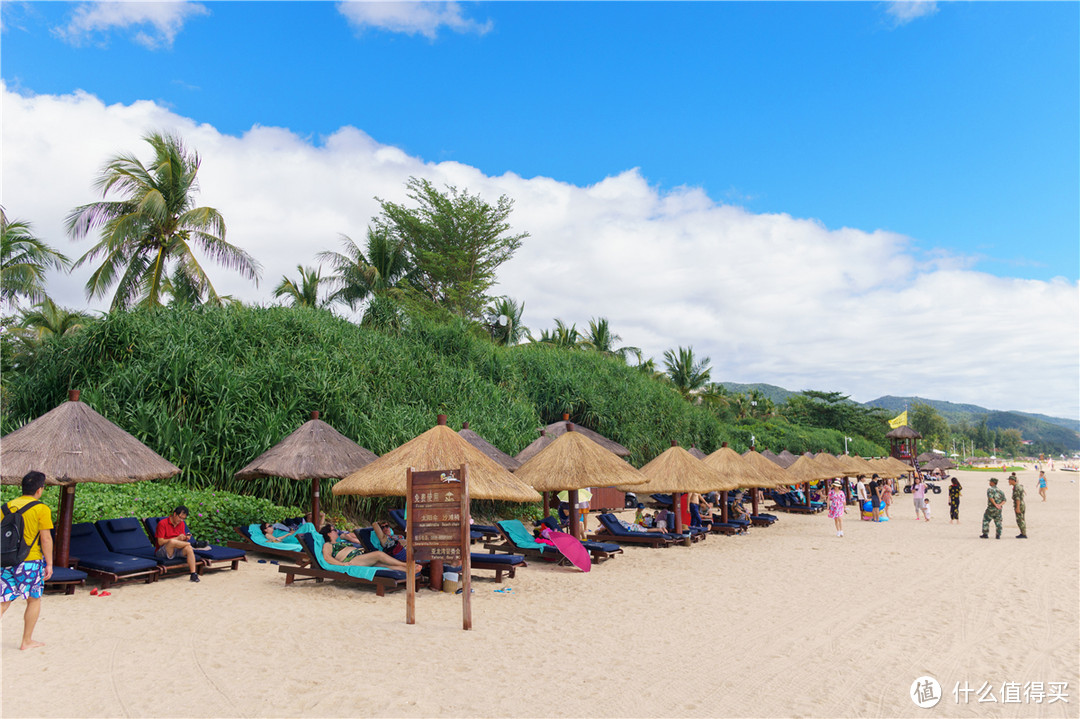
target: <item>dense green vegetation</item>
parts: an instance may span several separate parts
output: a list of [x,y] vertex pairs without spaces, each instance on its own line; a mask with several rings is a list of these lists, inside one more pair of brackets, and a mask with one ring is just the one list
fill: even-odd
[[[454,428],[463,421],[504,451],[515,454],[537,437],[536,429],[569,413],[574,420],[631,448],[631,462],[639,467],[675,441],[713,451],[725,440],[741,452],[755,436],[759,448],[842,452],[844,445],[842,432],[801,427],[778,417],[729,421],[713,408],[685,401],[675,388],[600,352],[565,350],[539,343],[504,348],[492,343],[477,325],[458,319],[445,324],[416,318],[395,334],[358,327],[321,309],[235,306],[116,311],[76,332],[45,343],[19,371],[5,375],[5,397],[0,432],[7,433],[64,401],[69,388],[82,389],[82,400],[184,470],[174,482],[184,486],[255,494],[282,505],[307,505],[308,483],[277,479],[247,482],[234,479],[233,473],[299,426],[313,409],[344,434],[381,456],[434,424],[436,413],[447,413]],[[881,446],[855,436],[850,450],[867,455],[884,453]],[[367,505],[361,502],[334,508],[361,514]],[[328,480],[322,494],[330,497]]]

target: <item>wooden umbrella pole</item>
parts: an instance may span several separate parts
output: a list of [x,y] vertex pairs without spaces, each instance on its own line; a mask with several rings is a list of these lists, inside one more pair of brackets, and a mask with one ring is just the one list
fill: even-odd
[[56,541],[54,549],[54,568],[67,568],[70,556],[70,537],[73,520],[73,511],[75,483],[61,486],[56,529]]
[[722,523],[727,524],[729,519],[728,506],[728,493],[726,490],[721,492],[720,496],[721,508],[721,519]]
[[320,479],[314,478],[312,481],[311,496],[312,494],[312,523],[316,526],[316,530],[321,529],[322,524],[320,521]]
[[682,493],[672,493],[674,516],[674,525],[675,533],[682,534],[684,529],[682,520],[681,503]]
[[752,512],[754,516],[757,516],[759,512],[759,506],[758,495],[761,489],[757,488],[750,488],[751,495],[752,501]]
[[810,490],[810,483],[809,481],[805,483],[805,505],[808,509],[811,507]]
[[579,535],[579,523],[578,494],[578,490],[568,490],[568,500],[570,507],[570,520],[571,530],[570,534],[580,540],[584,539]]
[[543,508],[543,517],[546,518],[551,516],[551,500],[549,492],[542,492]]

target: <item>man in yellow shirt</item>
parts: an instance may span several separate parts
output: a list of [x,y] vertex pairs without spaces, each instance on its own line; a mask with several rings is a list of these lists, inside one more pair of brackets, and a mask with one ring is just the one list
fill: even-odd
[[[45,583],[53,574],[53,545],[50,531],[53,526],[50,509],[42,502],[22,513],[24,529],[23,540],[31,548],[25,560],[16,566],[0,568],[0,615],[4,614],[15,599],[26,598],[27,605],[24,615],[24,625],[20,649],[24,650],[45,645],[32,639],[32,634],[40,613],[41,598]],[[22,495],[6,504],[11,511],[16,511],[28,504],[41,498],[46,478],[42,472],[32,471],[22,478]]]

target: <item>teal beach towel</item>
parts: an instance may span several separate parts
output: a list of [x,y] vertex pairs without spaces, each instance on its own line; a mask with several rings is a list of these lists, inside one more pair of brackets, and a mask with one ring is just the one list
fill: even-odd
[[514,545],[522,549],[536,549],[542,552],[545,550],[551,551],[555,551],[555,547],[536,542],[533,537],[519,520],[504,520],[497,523],[510,537]]
[[316,557],[321,568],[328,571],[338,572],[356,578],[368,580],[374,580],[378,568],[374,567],[345,566],[330,564],[325,561],[322,552],[325,541],[319,533],[315,532],[311,532]]
[[[291,537],[285,540],[278,542],[272,542],[266,539],[259,524],[252,524],[248,526],[248,532],[251,538],[254,543],[267,548],[281,549],[300,552],[302,548],[298,541]],[[297,531],[303,531],[305,526],[311,529],[307,531],[314,531],[314,527],[310,523],[306,523]]]

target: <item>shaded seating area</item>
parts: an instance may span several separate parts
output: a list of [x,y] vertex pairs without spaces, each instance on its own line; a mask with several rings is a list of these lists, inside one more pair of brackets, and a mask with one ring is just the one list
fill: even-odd
[[279,565],[279,573],[285,574],[285,585],[291,585],[297,577],[314,579],[318,583],[328,579],[365,586],[374,586],[376,595],[382,597],[388,591],[393,592],[406,587],[407,574],[403,571],[374,567],[341,566],[326,564],[322,557],[323,538],[315,533],[305,532],[297,535],[306,561],[305,565]]
[[[506,554],[496,555],[472,552],[470,556],[470,566],[472,570],[486,570],[495,571],[495,583],[501,583],[504,571],[510,579],[515,577],[517,568],[528,566],[525,561],[525,557],[519,554]],[[383,549],[377,545],[377,540],[371,527],[358,529],[356,533],[366,551],[373,551]],[[444,567],[444,571],[460,572],[462,567]]]
[[[156,549],[144,531],[140,522],[134,517],[98,520],[95,525],[109,550],[116,553],[129,555],[155,561],[163,574],[188,572],[187,559],[178,551],[171,560],[156,556]],[[196,571],[200,574],[207,564],[203,561],[196,558]]]
[[76,562],[78,569],[90,576],[99,579],[103,589],[123,582],[140,580],[148,583],[155,581],[162,574],[156,561],[127,554],[122,554],[111,551],[93,523],[85,522],[73,524],[71,528],[70,541],[71,561]]
[[[206,569],[221,568],[217,566],[227,562],[233,570],[237,570],[240,561],[246,561],[246,552],[240,549],[209,544],[207,549],[195,549],[196,556],[205,562]],[[156,550],[158,544],[156,538],[156,531],[158,523],[166,519],[165,517],[152,517],[144,519],[144,525],[147,533]]]
[[538,542],[519,520],[502,520],[496,525],[500,531],[501,542],[485,544],[484,548],[492,554],[499,552],[508,553],[519,553],[530,558],[535,558],[550,562],[566,563],[567,561],[555,546]]
[[[625,551],[616,543],[610,542],[600,542],[588,540],[582,541],[582,545],[589,551],[592,558],[593,564],[597,564],[606,559],[610,559],[617,554],[621,554]],[[540,525],[556,531],[564,531],[559,525],[556,519],[552,516],[548,516],[541,520]]]
[[603,513],[598,515],[601,526],[590,538],[595,541],[610,542],[621,544],[631,544],[652,547],[666,547],[676,543],[684,541],[685,537],[681,535],[655,532],[634,532],[623,528],[614,515],[609,513]]
[[249,552],[254,552],[284,558],[301,566],[306,566],[310,561],[298,543],[270,543],[264,539],[258,529],[258,525],[250,525],[246,526],[234,527],[234,531],[243,539],[226,541],[226,547]]
[[88,576],[86,572],[77,569],[66,567],[54,567],[52,576],[45,583],[45,590],[62,590],[63,594],[68,595],[74,594],[76,586],[83,586]]

